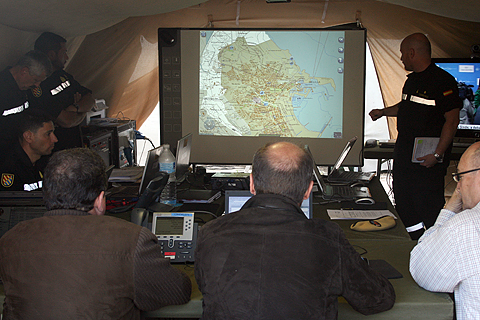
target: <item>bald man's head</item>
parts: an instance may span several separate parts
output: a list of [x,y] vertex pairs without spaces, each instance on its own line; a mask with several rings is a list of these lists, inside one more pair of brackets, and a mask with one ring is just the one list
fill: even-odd
[[309,154],[303,149],[289,142],[278,142],[265,145],[256,152],[253,159],[252,172],[254,187],[257,194],[263,193],[278,194],[285,196],[293,200],[297,203],[301,203],[304,197],[305,193],[308,189],[312,180],[313,166],[313,160]]
[[424,70],[430,65],[431,61],[431,45],[428,39],[424,34],[420,33],[415,33],[406,37],[402,42],[400,47],[401,55],[402,53],[401,59],[407,71],[420,72]]

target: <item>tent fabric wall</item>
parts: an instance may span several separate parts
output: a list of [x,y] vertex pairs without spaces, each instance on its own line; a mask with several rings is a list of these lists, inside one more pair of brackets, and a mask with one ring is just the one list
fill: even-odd
[[[399,46],[401,41],[405,36],[414,32],[422,32],[427,34],[432,43],[434,57],[469,57],[471,44],[480,43],[480,23],[463,21],[434,15],[400,6],[373,0],[355,1],[296,1],[280,4],[268,4],[264,1],[246,0],[241,1],[229,0],[211,0],[201,4],[173,12],[150,16],[129,18],[109,28],[87,36],[66,69],[84,85],[92,89],[96,98],[105,98],[110,108],[108,114],[137,120],[137,127],[142,124],[154,108],[158,100],[157,27],[191,27],[208,28],[209,18],[213,20],[213,27],[276,27],[309,28],[325,27],[353,22],[357,17],[367,30],[367,37],[372,53],[381,86],[385,106],[393,105],[399,101],[406,73],[400,60]],[[391,136],[396,137],[395,125],[393,121],[390,127]],[[141,45],[142,41],[150,43],[149,49]],[[133,72],[140,74],[132,80]]]
[[[263,0],[215,0],[141,1],[115,0],[110,3],[110,12],[97,10],[99,0],[89,0],[90,12],[86,9],[80,12],[59,8],[50,8],[47,0],[34,18],[26,19],[35,8],[17,1],[3,0],[0,16],[0,67],[11,65],[24,53],[32,48],[34,40],[43,31],[52,31],[68,37],[69,62],[67,68],[81,83],[93,90],[95,98],[105,98],[109,107],[109,116],[136,119],[139,127],[158,103],[158,82],[157,27],[193,27],[208,28],[210,16],[213,21],[213,27],[271,27],[318,28],[353,22],[358,19],[368,31],[367,37],[376,67],[385,105],[389,106],[399,101],[401,89],[406,74],[400,61],[399,44],[405,36],[414,32],[427,33],[432,43],[434,57],[469,57],[471,44],[480,44],[480,15],[462,15],[461,6],[470,6],[475,14],[479,11],[476,1],[467,0],[447,11],[444,5],[431,6],[428,0],[387,0],[383,1],[369,0],[294,0],[290,3],[268,4]],[[476,22],[472,22],[444,17],[409,8],[416,6],[425,10]],[[80,13],[83,19],[88,19],[84,26],[67,20]],[[391,125],[391,136],[396,137],[395,126]],[[65,19],[54,19],[58,14],[63,14]],[[131,17],[112,25],[127,16]],[[184,9],[167,12],[179,7]],[[445,0],[449,7],[452,2]],[[392,4],[387,2],[393,2],[405,5]],[[98,31],[87,35],[92,30]],[[48,7],[52,13],[47,12]]]

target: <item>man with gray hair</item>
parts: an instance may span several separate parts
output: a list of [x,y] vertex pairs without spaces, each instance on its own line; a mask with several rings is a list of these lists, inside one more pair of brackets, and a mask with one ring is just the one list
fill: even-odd
[[3,150],[0,157],[0,162],[8,153],[5,151],[16,137],[15,130],[19,122],[19,115],[24,111],[29,108],[30,104],[27,98],[26,90],[36,87],[52,73],[52,66],[50,61],[46,55],[39,51],[31,51],[26,54],[12,67],[8,67],[0,73],[0,133],[2,137],[0,141],[0,149]]
[[80,126],[88,111],[95,107],[95,100],[90,89],[83,86],[70,74],[64,70],[69,58],[66,44],[67,40],[61,36],[51,32],[44,32],[39,36],[35,42],[34,48],[46,54],[52,63],[53,69],[53,73],[37,88],[29,90],[28,94],[33,107],[45,110],[55,119],[55,122],[58,126],[56,133],[59,141],[56,146],[55,150],[60,150],[82,146],[81,130]]
[[188,303],[191,293],[191,282],[187,275],[171,266],[169,260],[164,258],[156,237],[147,229],[124,220],[104,215],[106,208],[105,192],[107,184],[104,162],[99,155],[87,148],[77,148],[57,152],[51,158],[45,171],[43,190],[47,211],[43,217],[19,223],[0,239],[0,278],[4,283],[5,296],[3,319],[139,319],[141,310],[155,310],[164,306]]
[[457,320],[480,318],[480,249],[479,245],[480,229],[480,141],[471,146],[464,152],[458,165],[458,172],[453,175],[454,179],[457,183],[456,189],[439,215],[434,225],[425,232],[411,252],[410,269],[412,276],[420,286],[430,291],[454,293]]
[[300,203],[309,197],[312,189],[313,159],[304,149],[287,142],[278,142],[261,147],[254,156],[249,190],[254,196],[244,204],[241,210],[218,218],[205,224],[199,232],[195,254],[195,276],[203,297],[203,319],[276,319],[337,319],[338,297],[343,296],[355,310],[363,314],[372,314],[390,309],[395,301],[394,289],[386,278],[372,270],[349,243],[340,227],[335,223],[319,219],[307,219],[300,207]]

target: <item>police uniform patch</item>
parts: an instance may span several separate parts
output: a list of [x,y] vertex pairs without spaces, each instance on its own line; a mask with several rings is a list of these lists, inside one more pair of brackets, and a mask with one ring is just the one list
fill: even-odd
[[14,174],[3,173],[1,177],[1,184],[3,187],[8,188],[12,186],[14,181]]
[[38,98],[42,96],[42,89],[40,87],[36,87],[32,89],[31,90],[31,91],[34,97]]

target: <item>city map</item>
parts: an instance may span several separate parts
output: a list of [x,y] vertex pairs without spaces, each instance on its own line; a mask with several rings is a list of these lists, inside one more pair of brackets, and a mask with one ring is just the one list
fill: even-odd
[[311,31],[200,31],[200,90],[199,113],[199,134],[204,135],[229,136],[264,136],[321,138],[342,138],[343,88],[343,70],[344,31],[319,32]]

